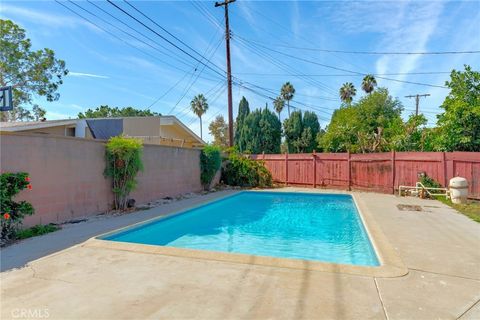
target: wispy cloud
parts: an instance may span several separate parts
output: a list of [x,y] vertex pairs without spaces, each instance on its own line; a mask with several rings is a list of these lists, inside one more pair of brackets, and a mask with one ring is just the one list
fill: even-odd
[[[379,45],[384,51],[428,51],[428,47],[429,41],[436,31],[440,16],[444,6],[442,2],[427,2],[421,3],[409,4],[408,12],[400,14],[395,22],[397,28],[384,35],[382,40]],[[385,73],[392,72],[407,73],[413,71],[420,65],[421,61],[425,57],[418,55],[400,56],[384,55],[377,60],[376,65],[376,69],[377,73]],[[389,87],[393,93],[398,92],[403,85],[402,83],[389,83]],[[405,80],[407,76],[399,76],[398,80]]]
[[97,31],[100,30],[99,29],[87,22],[77,18],[70,16],[54,15],[54,14],[42,12],[6,4],[2,3],[0,7],[0,13],[3,17],[4,15],[11,16],[23,18],[33,23],[50,27],[63,27],[74,28],[80,26],[86,26]]
[[292,15],[291,26],[296,39],[297,38],[301,31],[300,30],[300,10],[299,6],[298,1],[292,1]]
[[74,72],[70,72],[69,71],[68,76],[79,77],[85,77],[96,78],[109,79],[109,77],[107,76],[94,74],[88,73]]

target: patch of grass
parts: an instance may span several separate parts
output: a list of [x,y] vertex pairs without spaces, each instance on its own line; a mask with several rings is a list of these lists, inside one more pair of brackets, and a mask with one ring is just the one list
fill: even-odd
[[469,200],[467,204],[453,204],[450,199],[446,199],[445,197],[441,196],[436,198],[436,199],[445,204],[453,208],[459,212],[465,215],[471,219],[475,221],[480,223],[480,203],[479,201]]
[[47,224],[49,225],[36,225],[30,228],[21,230],[16,233],[16,239],[24,239],[33,237],[38,236],[56,231],[60,229],[60,227],[56,225],[52,224]]

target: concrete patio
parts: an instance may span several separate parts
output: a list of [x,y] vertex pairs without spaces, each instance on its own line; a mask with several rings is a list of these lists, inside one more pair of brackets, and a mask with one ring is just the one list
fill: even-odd
[[[210,319],[388,319],[480,319],[480,225],[439,202],[371,193],[355,193],[379,226],[408,269],[408,274],[400,277],[375,277],[333,272],[323,272],[257,265],[255,261],[240,263],[135,252],[88,246],[83,243],[29,263],[26,267],[1,273],[1,319],[20,318],[19,315],[46,314],[52,319],[133,319],[154,318],[183,319],[187,318]],[[134,214],[105,220],[100,227],[94,223],[75,226],[88,234],[84,229],[95,230],[96,234],[120,227],[128,222],[133,223],[225,194],[211,194],[204,197],[180,201],[171,207],[165,206]],[[420,212],[397,210],[396,204],[420,205],[424,209]],[[7,248],[9,256],[14,256],[16,248],[20,244]],[[49,235],[52,241],[62,236],[61,232]],[[288,188],[289,192],[306,189]],[[10,259],[2,252],[2,259]],[[21,251],[28,250],[24,244]]]

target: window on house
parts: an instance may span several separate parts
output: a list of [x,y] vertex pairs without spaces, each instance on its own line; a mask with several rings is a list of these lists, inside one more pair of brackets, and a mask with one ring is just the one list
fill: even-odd
[[66,136],[67,136],[75,137],[75,127],[70,127],[72,128],[66,128]]

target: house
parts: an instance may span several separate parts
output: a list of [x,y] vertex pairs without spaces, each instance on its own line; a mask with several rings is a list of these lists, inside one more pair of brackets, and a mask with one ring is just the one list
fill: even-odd
[[24,122],[0,122],[0,131],[5,132],[15,132],[41,134],[46,134],[75,137],[89,139],[95,139],[106,140],[113,136],[123,135],[129,137],[134,137],[143,140],[145,144],[154,144],[181,147],[190,148],[199,148],[205,145],[205,142],[174,116],[152,116],[148,117],[130,117],[108,118],[74,119],[44,121]]

